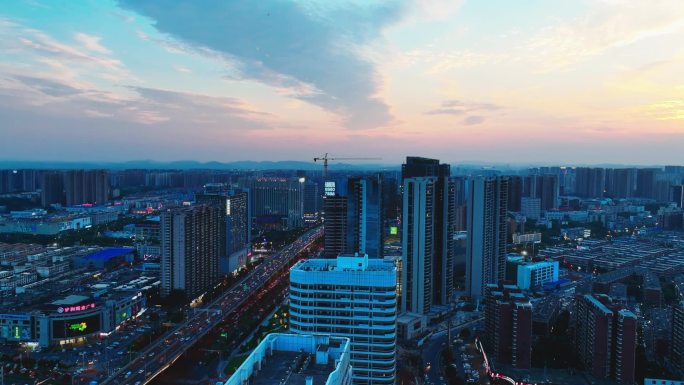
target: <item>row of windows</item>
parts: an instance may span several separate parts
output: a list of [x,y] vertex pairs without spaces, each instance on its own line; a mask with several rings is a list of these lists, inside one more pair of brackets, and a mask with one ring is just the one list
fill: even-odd
[[331,317],[339,319],[347,319],[345,318],[354,319],[367,318],[381,320],[395,320],[396,318],[394,312],[388,312],[372,311],[368,309],[361,310],[357,309],[351,311],[345,310],[336,310],[332,311],[328,309],[313,309],[297,308],[291,310],[291,315],[323,317]]
[[302,298],[291,296],[291,302],[293,306],[304,306],[326,308],[335,309],[333,308],[348,309],[396,309],[396,301],[388,301],[388,303],[367,302],[361,303],[357,303],[344,301],[337,301],[309,300]]
[[345,291],[360,292],[381,293],[394,290],[394,286],[365,286],[343,285],[315,284],[310,284],[295,282],[291,282],[291,288],[296,288],[309,290],[324,291]]
[[388,326],[394,328],[395,326],[395,320],[383,321],[376,320],[362,321],[350,321],[342,319],[340,320],[334,319],[318,318],[312,319],[312,318],[293,316],[291,314],[290,320],[295,322],[304,323],[308,323],[320,325],[343,326],[355,326],[365,328],[371,328],[375,327]]

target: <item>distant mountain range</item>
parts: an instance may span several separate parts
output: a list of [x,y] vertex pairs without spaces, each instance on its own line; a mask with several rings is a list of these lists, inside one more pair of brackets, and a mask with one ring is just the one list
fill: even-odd
[[[322,170],[322,163],[318,163],[302,161],[245,161],[223,162],[214,161],[203,162],[188,160],[164,162],[149,160],[136,160],[124,162],[76,162],[22,161],[0,160],[0,169],[110,169],[114,170],[133,169],[165,169],[188,170],[206,169],[221,170],[302,170],[309,171]],[[554,166],[550,163],[535,164],[529,163],[497,163],[485,164],[474,161],[462,161],[451,164],[452,168],[473,169],[485,170],[490,169],[503,171],[508,170],[519,170],[531,167]],[[400,164],[344,163],[330,162],[329,170],[400,170]],[[659,167],[661,166],[630,165],[610,164],[606,163],[593,165],[579,164],[566,166],[583,166],[609,168],[632,167]]]
[[[132,169],[174,169],[187,170],[191,169],[236,170],[304,170],[309,171],[322,170],[322,163],[298,161],[246,161],[224,162],[210,161],[212,162],[184,161],[163,162],[148,160],[137,160],[124,162],[58,162],[36,161],[0,161],[0,169],[111,169],[115,170]],[[329,169],[334,170],[344,170],[351,169],[362,170],[399,169],[399,165],[337,163],[330,162]]]

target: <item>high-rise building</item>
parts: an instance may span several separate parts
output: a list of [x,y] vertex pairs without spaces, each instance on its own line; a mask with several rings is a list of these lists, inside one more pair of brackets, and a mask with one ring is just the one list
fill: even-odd
[[426,314],[430,312],[432,305],[433,277],[435,217],[435,202],[436,177],[420,177],[404,179],[402,234],[402,282],[401,311],[419,314]]
[[574,319],[575,330],[574,346],[582,365],[592,375],[599,378],[612,379],[623,384],[633,384],[635,377],[635,359],[637,339],[637,323],[636,316],[630,311],[613,306],[608,295],[586,295],[577,297],[575,304]]
[[577,196],[589,198],[598,198],[604,196],[605,184],[605,169],[601,168],[594,168],[578,167],[575,171],[575,187],[574,192]]
[[541,199],[537,198],[527,197],[522,197],[520,204],[520,213],[527,218],[535,220],[539,220],[541,217]]
[[508,201],[507,205],[509,210],[515,212],[521,212],[521,200],[523,196],[523,177],[519,176],[510,176],[509,178],[508,197]]
[[[536,198],[540,200],[540,210],[545,211],[558,208],[559,190],[558,175],[544,174],[542,175],[530,175],[522,178],[522,197]],[[514,190],[510,185],[515,183],[516,177],[510,177],[509,184],[509,192]],[[508,209],[512,211],[519,211],[509,207]],[[512,199],[509,195],[509,203]]]
[[373,176],[348,178],[347,187],[347,216],[345,252],[350,253],[368,254],[372,258],[382,258],[384,241],[384,216],[382,200],[382,177],[380,173]]
[[106,170],[68,170],[63,173],[66,205],[68,206],[79,205],[84,203],[99,204],[103,204],[108,202],[110,186],[109,175]]
[[298,262],[290,271],[290,328],[292,332],[300,334],[325,334],[338,337],[348,337],[351,341],[351,359],[353,383],[357,385],[395,384],[396,356],[396,271],[393,263],[376,258],[343,255],[335,259],[311,259]]
[[220,240],[220,251],[219,272],[222,274],[232,273],[239,268],[246,265],[247,261],[247,257],[251,244],[251,223],[250,206],[248,202],[249,196],[247,191],[235,190],[231,190],[219,191],[205,188],[205,194],[197,194],[196,199],[197,203],[216,205],[220,210],[223,216],[223,221],[221,221]]
[[303,226],[304,210],[304,188],[305,180],[298,178],[258,178],[246,180],[242,187],[250,188],[250,193],[254,200],[252,211],[257,220],[257,223],[261,223],[279,227],[295,228]]
[[323,197],[324,207],[324,256],[327,258],[335,258],[346,250],[347,218],[348,202],[346,197],[335,195],[332,195]]
[[[432,304],[446,305],[451,302],[453,291],[453,274],[456,243],[453,236],[456,228],[456,198],[457,182],[451,176],[450,166],[446,164],[440,164],[439,160],[417,157],[407,157],[406,163],[402,165],[403,201],[403,249],[413,248],[412,254],[417,249],[415,244],[409,246],[407,238],[411,232],[411,238],[420,239],[419,228],[408,229],[407,221],[416,224],[413,215],[430,215],[430,220],[425,222],[425,226],[431,226],[431,235],[425,238],[425,258],[430,256],[428,281],[431,287],[430,300]],[[434,178],[432,187],[414,189],[411,197],[406,196],[408,181],[417,181],[421,178]],[[416,258],[420,255],[410,255],[404,252],[402,257],[403,261],[404,271],[408,270],[406,263],[407,257]],[[423,192],[433,194],[430,198],[423,198],[414,194]],[[420,202],[424,199],[430,202],[430,206],[421,207]],[[413,266],[420,269],[420,265]],[[418,314],[425,314],[422,310]],[[418,293],[418,297],[424,294]]]
[[4,193],[25,192],[29,192],[36,191],[38,179],[38,170],[30,169],[4,169],[0,171],[0,194]]
[[606,169],[606,196],[617,199],[628,198],[632,197],[634,193],[636,181],[636,169],[632,168],[625,168],[621,169]]
[[659,170],[654,168],[642,168],[636,170],[636,189],[635,196],[641,198],[648,198],[655,199],[656,176]]
[[466,291],[472,298],[480,298],[483,294],[484,285],[501,283],[505,279],[506,259],[507,227],[508,177],[476,177],[471,182],[469,194],[468,221],[468,234],[466,252]]
[[673,185],[675,186],[671,186],[671,202],[673,202],[680,208],[684,208],[684,185]]
[[41,200],[42,206],[46,207],[52,204],[64,204],[64,180],[61,172],[55,171],[47,171],[43,173],[41,185],[42,185]]
[[221,254],[221,223],[224,219],[224,215],[216,205],[198,205],[187,207],[169,209],[161,214],[160,234],[161,238],[161,293],[165,296],[175,289],[184,292],[189,299],[194,299],[214,286],[219,281],[219,258]]
[[531,365],[532,339],[532,306],[529,300],[516,286],[490,284],[485,286],[484,308],[485,324],[485,331],[483,338],[488,356],[499,364],[509,364],[516,368],[523,369],[529,369]]
[[684,376],[684,301],[681,301],[673,307],[673,311],[671,328],[670,353],[669,360],[673,367],[678,371],[680,376]]
[[319,219],[321,208],[321,195],[319,192],[318,184],[315,182],[310,180],[306,180],[304,184],[304,206],[304,215],[306,220],[311,221],[316,221]]

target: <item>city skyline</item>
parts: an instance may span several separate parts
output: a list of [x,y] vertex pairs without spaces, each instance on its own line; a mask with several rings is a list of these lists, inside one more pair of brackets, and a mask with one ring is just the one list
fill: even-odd
[[459,1],[389,2],[371,6],[364,2],[259,2],[248,7],[229,3],[210,6],[203,2],[159,6],[147,1],[77,1],[61,4],[29,0],[7,3],[0,12],[0,46],[5,54],[0,67],[0,115],[6,123],[0,126],[2,160],[122,161],[130,159],[228,161],[251,159],[276,160],[306,160],[331,150],[335,155],[382,157],[382,163],[400,164],[404,154],[419,153],[447,162],[592,164],[611,163],[643,165],[684,163],[682,121],[684,117],[682,50],[673,49],[684,36],[684,10],[677,1],[640,2],[613,0],[566,2],[529,1],[521,3]]

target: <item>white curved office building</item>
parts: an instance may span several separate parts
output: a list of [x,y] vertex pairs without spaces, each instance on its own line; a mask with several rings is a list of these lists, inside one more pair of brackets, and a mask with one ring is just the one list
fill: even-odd
[[316,259],[300,261],[290,270],[290,326],[292,332],[302,334],[325,334],[349,338],[351,342],[351,354],[352,376],[354,385],[394,384],[396,367],[396,272],[393,264],[380,259],[369,259],[367,255],[362,257],[342,255],[334,259]]

